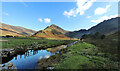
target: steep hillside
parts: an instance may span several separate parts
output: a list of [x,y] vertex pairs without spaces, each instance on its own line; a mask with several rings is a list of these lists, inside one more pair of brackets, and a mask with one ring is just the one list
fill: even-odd
[[100,32],[98,33],[108,35],[113,33],[117,31],[118,31],[118,25],[119,27],[118,23],[119,24],[118,22],[120,18],[120,17],[116,17],[118,18],[114,18],[107,20],[106,20],[100,23],[95,26],[94,26],[87,30],[83,29],[78,31],[70,32],[66,33],[66,36],[74,38],[79,38],[84,34],[88,34],[93,33],[93,34],[97,32]]
[[107,36],[106,38],[109,39],[115,39],[113,40],[117,39],[118,41],[119,38],[120,30],[116,32]]
[[50,26],[49,26],[43,30],[38,31],[38,32],[31,36],[36,37],[48,38],[61,39],[71,39],[69,38],[64,35],[67,31],[66,31],[59,27],[53,24]]
[[108,35],[113,33],[117,31],[118,31],[118,23],[119,25],[118,21],[120,18],[120,17],[116,17],[118,18],[114,18],[107,20],[106,20],[93,27],[88,30],[90,32],[88,33],[100,32],[102,34],[107,34]]
[[1,23],[0,24],[0,30],[2,33],[0,35],[3,36],[7,35],[18,36],[25,36],[34,34],[36,31],[28,29],[21,27],[17,26],[13,26]]
[[[68,31],[65,30],[54,24],[50,25],[52,26],[48,26],[51,27],[53,29],[54,29],[62,33],[63,34],[67,33]],[[47,29],[47,28],[46,27],[46,29]]]

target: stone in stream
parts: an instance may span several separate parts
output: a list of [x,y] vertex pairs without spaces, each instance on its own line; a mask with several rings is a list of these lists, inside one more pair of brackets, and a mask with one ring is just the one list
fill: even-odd
[[4,66],[7,66],[8,64],[9,63],[5,63]]
[[12,62],[7,65],[9,70],[13,65],[13,62]]

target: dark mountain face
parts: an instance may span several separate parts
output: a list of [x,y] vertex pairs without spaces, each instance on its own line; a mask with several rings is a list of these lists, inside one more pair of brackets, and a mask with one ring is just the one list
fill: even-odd
[[65,35],[72,38],[80,38],[78,37],[87,33],[87,30],[83,29],[80,29],[82,30],[71,32],[67,32]]
[[91,28],[89,30],[90,33],[98,32],[102,34],[111,34],[109,33],[114,32],[118,30],[118,18],[111,18],[113,19],[106,20]]
[[66,36],[73,38],[79,38],[84,34],[88,34],[93,33],[93,34],[97,32],[100,32],[98,33],[108,35],[118,31],[118,27],[119,25],[118,21],[120,20],[120,17],[116,17],[118,18],[114,18],[107,20],[104,21],[95,26],[94,26],[87,30],[83,29],[85,30],[82,30],[71,32],[66,33]]

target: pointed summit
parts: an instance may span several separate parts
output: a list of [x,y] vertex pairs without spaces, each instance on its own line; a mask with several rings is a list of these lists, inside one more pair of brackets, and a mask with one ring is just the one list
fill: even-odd
[[53,24],[49,27],[59,27],[57,25]]
[[50,25],[53,26],[57,26],[54,24]]
[[54,24],[53,23],[50,27],[57,30],[58,31],[64,34],[67,32],[67,31],[58,26]]
[[[49,26],[48,26],[43,30],[45,30],[49,28],[58,28],[58,26],[54,24],[53,24]],[[60,27],[59,26],[59,28],[60,28]]]
[[54,24],[51,25],[46,27],[44,30],[40,31],[33,35],[35,37],[49,38],[60,39],[70,39],[70,38],[65,36],[65,34],[67,31]]

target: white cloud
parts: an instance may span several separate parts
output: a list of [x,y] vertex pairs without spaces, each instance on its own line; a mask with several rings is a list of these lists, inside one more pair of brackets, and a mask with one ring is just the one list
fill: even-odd
[[52,22],[51,21],[51,19],[49,18],[45,18],[43,19],[41,18],[37,19],[41,22],[48,23]]
[[105,21],[103,20],[108,20],[109,19],[118,17],[118,14],[114,14],[116,15],[106,16],[104,16],[96,20],[91,20],[91,22],[98,23]]
[[51,21],[51,19],[47,18],[45,18],[44,21],[46,23],[50,23]]
[[89,18],[91,18],[91,16],[86,17]]
[[67,16],[69,18],[71,16],[77,17],[76,16],[76,14],[74,10],[72,8],[69,12],[65,11],[64,11],[63,15]]
[[44,22],[43,21],[40,17],[39,20],[40,22]]
[[111,5],[107,5],[105,8],[101,8],[101,7],[96,9],[95,11],[95,15],[99,15],[103,14],[107,12],[108,8],[110,8]]
[[86,10],[87,10],[92,6],[93,2],[97,1],[95,0],[76,0],[77,4],[77,8],[74,8],[69,11],[64,11],[63,15],[67,16],[68,17],[72,16],[76,17],[76,15],[79,15],[77,14],[83,15]]

